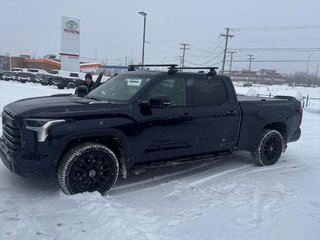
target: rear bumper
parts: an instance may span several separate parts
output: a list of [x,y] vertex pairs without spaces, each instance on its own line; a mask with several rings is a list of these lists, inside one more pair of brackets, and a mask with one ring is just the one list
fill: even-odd
[[293,134],[291,137],[289,142],[295,142],[295,141],[299,140],[299,139],[301,135],[301,130],[299,127]]

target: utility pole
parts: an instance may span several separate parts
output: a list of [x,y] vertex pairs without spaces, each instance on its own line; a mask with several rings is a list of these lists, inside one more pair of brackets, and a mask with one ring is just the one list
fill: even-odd
[[316,75],[315,76],[313,79],[313,87],[315,87],[315,79],[319,80],[318,79],[318,73],[319,67],[319,63],[317,63]]
[[253,59],[254,59],[252,54],[247,55],[249,56],[249,72],[251,72],[251,64]]
[[230,38],[234,37],[234,35],[230,35],[229,32],[230,29],[228,28],[226,28],[226,34],[222,34],[219,36],[222,36],[226,38],[225,45],[224,54],[222,68],[221,72],[222,74],[224,73],[225,63],[227,51],[228,43],[229,36]]
[[310,58],[312,54],[309,54],[308,58],[307,67],[307,77],[305,81],[305,87],[306,87],[308,82],[309,76],[309,68]]
[[254,59],[252,54],[247,55],[249,56],[249,73],[248,82],[250,80],[251,74],[251,65],[252,59]]
[[12,62],[11,55],[9,55],[9,71],[11,71],[12,67]]
[[229,51],[229,52],[231,55],[230,59],[230,63],[229,74],[231,74],[232,66],[233,58],[233,54],[237,52],[233,51]]
[[95,49],[95,63],[97,63],[97,49]]
[[[185,55],[185,51],[190,49],[188,48],[187,47],[191,44],[181,43],[179,44],[183,47],[179,49],[182,49],[183,50],[182,63],[181,62],[182,67],[181,65],[182,69],[184,67]],[[182,70],[183,72],[183,69]]]
[[179,67],[182,67],[182,56],[178,56],[179,58]]

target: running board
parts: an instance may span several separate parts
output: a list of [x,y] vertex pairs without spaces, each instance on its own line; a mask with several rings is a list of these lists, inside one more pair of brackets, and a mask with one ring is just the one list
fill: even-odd
[[169,167],[181,165],[191,164],[197,162],[203,162],[215,160],[224,158],[230,156],[232,156],[232,152],[223,152],[219,153],[205,155],[192,157],[175,159],[175,160],[160,161],[154,162],[150,162],[133,166],[131,171],[135,174],[138,175],[143,172],[144,172],[149,169],[153,169],[163,167]]

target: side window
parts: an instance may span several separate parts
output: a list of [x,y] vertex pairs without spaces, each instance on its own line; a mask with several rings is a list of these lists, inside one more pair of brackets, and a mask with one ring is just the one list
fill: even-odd
[[194,80],[194,91],[193,95],[194,105],[197,106],[211,106],[218,105],[223,103],[227,100],[227,96],[224,84],[222,79],[210,79],[200,78]]
[[148,94],[148,100],[153,97],[158,96],[167,96],[171,102],[171,106],[186,106],[186,82],[184,78],[169,78],[162,80],[153,88],[152,88]]

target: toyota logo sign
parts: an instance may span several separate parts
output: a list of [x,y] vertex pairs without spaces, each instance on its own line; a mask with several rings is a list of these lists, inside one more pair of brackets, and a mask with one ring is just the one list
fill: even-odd
[[67,28],[72,29],[77,29],[78,28],[78,24],[75,20],[71,19],[67,20],[65,24]]

